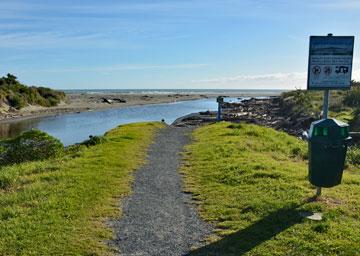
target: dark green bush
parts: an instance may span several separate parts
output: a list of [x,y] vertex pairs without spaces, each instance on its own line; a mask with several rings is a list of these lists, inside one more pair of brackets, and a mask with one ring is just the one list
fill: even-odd
[[16,108],[16,109],[20,109],[24,107],[25,105],[25,101],[18,95],[10,95],[12,96],[8,96],[7,100],[8,100],[10,106]]
[[85,141],[80,144],[84,145],[88,147],[90,146],[94,146],[102,143],[106,141],[106,139],[102,136],[94,136],[90,135],[88,140]]
[[10,139],[2,142],[2,152],[0,152],[0,164],[6,165],[11,164],[19,163],[29,161],[42,160],[50,158],[54,158],[59,156],[63,153],[64,149],[63,144],[57,139],[51,136],[44,132],[37,130],[30,130],[13,139]]

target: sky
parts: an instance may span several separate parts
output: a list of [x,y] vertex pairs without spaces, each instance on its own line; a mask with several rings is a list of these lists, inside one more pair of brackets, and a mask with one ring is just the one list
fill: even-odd
[[58,0],[0,0],[0,75],[15,74],[20,81],[28,85],[40,85],[60,89],[170,89],[283,89],[306,88],[309,35],[355,35],[353,78],[360,80],[360,46],[357,42],[360,24],[360,0],[354,0],[115,0]]

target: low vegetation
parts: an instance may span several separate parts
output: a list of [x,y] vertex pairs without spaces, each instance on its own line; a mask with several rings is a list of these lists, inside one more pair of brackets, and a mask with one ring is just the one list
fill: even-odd
[[[33,161],[0,167],[0,255],[107,255],[112,252],[106,242],[112,238],[112,232],[106,224],[106,219],[119,217],[119,199],[129,194],[132,177],[132,171],[139,167],[144,162],[146,150],[157,130],[163,126],[159,123],[140,123],[121,126],[106,133],[104,137],[90,140],[86,145],[75,145],[67,148],[61,156],[40,161]],[[38,132],[35,132],[37,136],[44,136]]]
[[7,165],[25,162],[28,161],[45,160],[51,158],[55,158],[61,156],[64,150],[63,144],[57,139],[51,136],[46,133],[39,130],[30,130],[13,139],[9,139],[0,141],[0,165]]
[[347,163],[351,165],[353,165],[360,168],[360,148],[357,146],[352,146],[348,149],[347,158]]
[[[342,184],[330,189],[323,189],[323,196],[318,200],[314,200],[315,189],[307,180],[307,144],[296,138],[269,128],[246,124],[232,124],[223,122],[198,128],[193,134],[194,142],[188,146],[182,171],[186,182],[186,190],[192,193],[196,201],[202,218],[214,225],[217,237],[210,237],[208,245],[193,251],[190,255],[354,255],[358,255],[360,248],[360,167],[354,167],[350,163],[345,171]],[[303,217],[310,212],[322,212],[323,221],[313,221]]]
[[20,83],[15,75],[7,74],[7,76],[0,78],[0,105],[5,104],[12,107],[16,109],[20,109],[28,105],[37,105],[47,107],[57,106],[60,102],[65,100],[65,93],[60,91],[53,90],[49,88],[43,87],[37,87],[33,86],[29,87]]
[[[329,103],[330,116],[350,123],[352,131],[360,131],[360,82],[353,81],[352,89],[347,91],[345,90],[331,91],[330,104]],[[281,97],[281,107],[283,112],[295,114],[305,114],[319,119],[322,110],[323,98],[323,92],[317,91],[296,90],[283,93]]]

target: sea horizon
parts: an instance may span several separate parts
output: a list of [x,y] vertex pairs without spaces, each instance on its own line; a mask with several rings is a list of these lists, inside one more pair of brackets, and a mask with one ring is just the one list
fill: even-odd
[[100,94],[113,93],[136,94],[193,94],[220,94],[218,93],[235,94],[249,93],[252,94],[261,93],[271,94],[273,93],[278,94],[282,92],[290,91],[286,89],[158,89],[153,89],[63,89],[63,91],[68,94]]

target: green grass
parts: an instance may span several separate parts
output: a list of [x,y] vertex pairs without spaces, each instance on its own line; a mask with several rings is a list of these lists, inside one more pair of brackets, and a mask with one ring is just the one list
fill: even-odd
[[87,148],[83,146],[79,151],[75,151],[60,159],[14,165],[0,169],[0,255],[108,255],[113,252],[106,244],[107,240],[111,239],[113,234],[110,228],[106,226],[106,220],[110,218],[116,218],[120,217],[119,199],[129,194],[132,177],[131,172],[143,164],[147,146],[151,143],[154,134],[163,125],[159,123],[141,123],[122,126],[112,130],[105,135],[106,141],[95,146]]
[[[351,166],[345,171],[342,184],[330,189],[323,189],[323,197],[319,200],[312,200],[315,192],[314,187],[307,181],[307,144],[294,137],[265,127],[243,124],[231,124],[224,122],[206,126],[196,129],[193,135],[194,142],[188,146],[182,171],[185,178],[186,190],[192,193],[197,203],[202,218],[214,225],[216,236],[209,238],[209,245],[194,251],[191,255],[360,255],[360,171]],[[321,221],[312,221],[302,217],[304,212],[321,212],[325,218]]]

